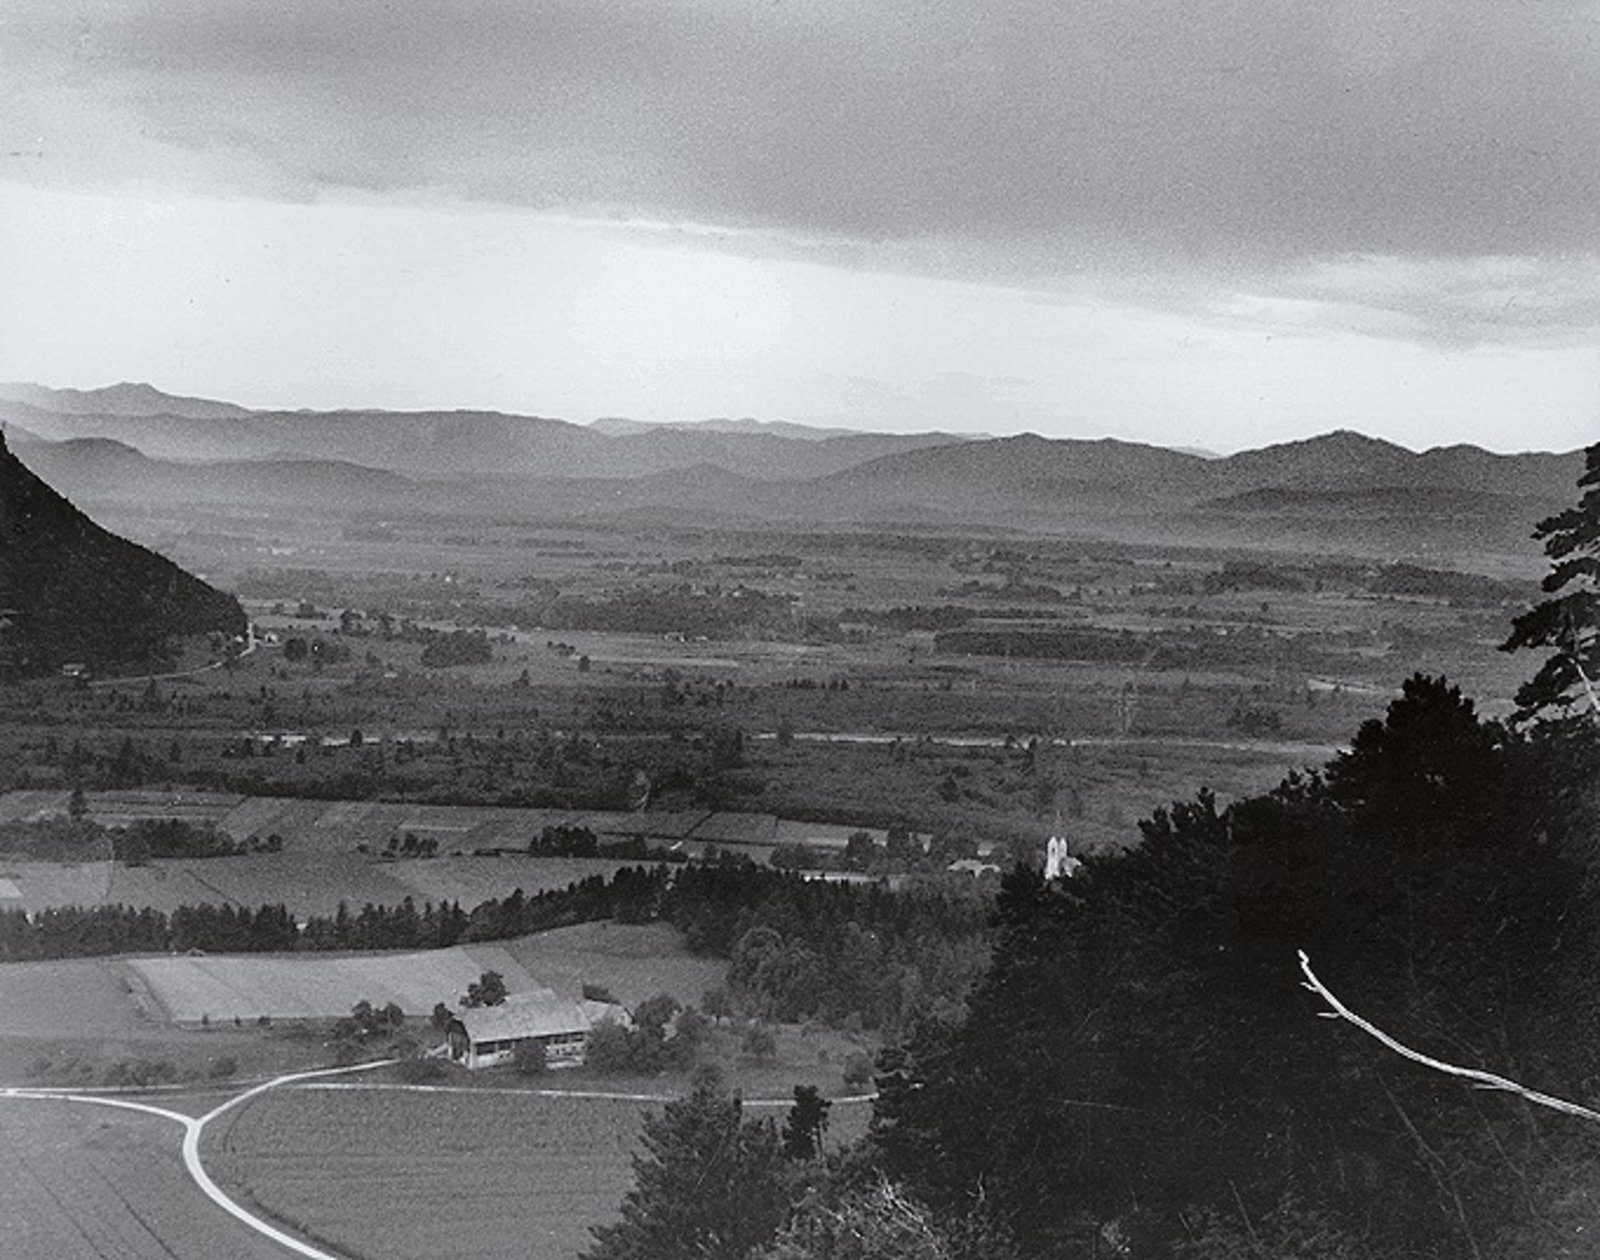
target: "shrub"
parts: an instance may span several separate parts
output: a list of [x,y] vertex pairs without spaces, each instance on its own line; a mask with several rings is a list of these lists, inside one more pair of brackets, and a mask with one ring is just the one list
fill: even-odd
[[856,1051],[847,1057],[843,1066],[843,1080],[846,1087],[854,1091],[865,1089],[871,1083],[873,1076],[873,1061],[865,1052]]
[[171,1063],[165,1060],[155,1061],[137,1059],[119,1061],[108,1068],[103,1074],[102,1083],[108,1086],[140,1088],[173,1082],[177,1079],[177,1072]]
[[675,1034],[670,1043],[673,1057],[679,1065],[691,1062],[710,1036],[712,1026],[710,1020],[691,1005],[680,1012],[675,1023]]
[[612,1020],[603,1020],[591,1030],[588,1041],[586,1063],[599,1073],[612,1074],[626,1072],[632,1068],[634,1059],[629,1031]]
[[236,1059],[231,1056],[221,1056],[210,1063],[208,1070],[208,1076],[214,1080],[222,1080],[230,1078],[237,1074],[239,1066]]
[[742,1043],[742,1048],[747,1055],[758,1060],[766,1061],[775,1057],[777,1050],[776,1037],[769,1027],[759,1022],[752,1022],[745,1032]]

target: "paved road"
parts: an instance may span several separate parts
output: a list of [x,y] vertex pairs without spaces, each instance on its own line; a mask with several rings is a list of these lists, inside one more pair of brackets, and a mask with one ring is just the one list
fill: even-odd
[[[328,1080],[389,1065],[391,1059],[351,1066],[285,1074],[262,1082],[226,1100],[198,1117],[133,1099],[59,1089],[19,1087],[0,1088],[0,1099],[21,1099],[108,1107],[152,1115],[183,1127],[182,1160],[189,1177],[208,1199],[249,1229],[305,1260],[346,1260],[340,1255],[299,1240],[243,1207],[218,1186],[203,1165],[199,1149],[206,1126],[221,1115],[270,1090],[286,1087],[328,1090],[358,1090],[480,1094],[489,1093],[660,1103],[671,1101],[677,1095],[590,1090],[537,1089],[420,1085],[385,1082],[349,1082]],[[786,1108],[793,1105],[793,1098],[746,1099],[744,1105],[753,1108]],[[841,1105],[870,1103],[877,1095],[869,1093],[830,1100]]]
[[391,1059],[352,1066],[287,1074],[268,1080],[227,1100],[197,1118],[173,1110],[130,1099],[52,1089],[17,1087],[0,1089],[0,1098],[43,1100],[110,1107],[153,1115],[183,1126],[182,1158],[186,1171],[201,1191],[222,1209],[250,1229],[306,1260],[346,1260],[341,1256],[303,1242],[243,1208],[216,1184],[204,1167],[200,1157],[200,1142],[206,1126],[220,1115],[269,1090],[317,1078],[366,1071],[392,1063]]

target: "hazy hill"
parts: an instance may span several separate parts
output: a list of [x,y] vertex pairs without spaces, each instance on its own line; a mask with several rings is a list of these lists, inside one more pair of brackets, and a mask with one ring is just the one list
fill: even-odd
[[940,434],[820,434],[797,426],[735,421],[685,425],[642,425],[626,422],[582,426],[554,419],[477,411],[257,411],[164,395],[146,386],[123,385],[95,391],[54,391],[35,386],[0,387],[0,417],[47,439],[106,438],[122,442],[153,458],[182,462],[266,459],[334,460],[416,476],[445,476],[475,473],[532,477],[629,478],[712,463],[736,473],[773,481],[821,476],[884,454],[961,440]]
[[322,511],[406,510],[538,516],[621,514],[657,520],[806,522],[833,525],[933,522],[1044,530],[1131,541],[1331,547],[1380,554],[1496,549],[1521,561],[1532,522],[1569,502],[1582,466],[1581,453],[1499,455],[1466,445],[1417,452],[1347,430],[1222,457],[1117,440],[1048,439],[1033,435],[977,440],[936,433],[909,435],[837,432],[747,420],[660,424],[615,420],[583,426],[552,419],[487,412],[260,412],[163,395],[145,385],[78,393],[22,387],[0,390],[0,418],[63,445],[18,445],[35,467],[76,492],[100,500],[162,496],[173,502],[298,505]]
[[1188,500],[1204,493],[1212,461],[1159,447],[1116,440],[1046,439],[1032,433],[884,456],[831,477],[831,485],[861,493],[919,497],[931,495],[958,503],[971,501],[975,508],[998,504],[998,497],[1021,492],[1031,499],[1058,486],[1067,494],[1080,494],[1088,487]]
[[769,481],[796,480],[825,476],[885,456],[947,445],[958,440],[942,434],[901,435],[868,433],[841,434],[818,440],[796,438],[777,431],[731,431],[714,428],[651,426],[644,431],[611,438],[603,453],[607,463],[600,475],[616,477],[640,476],[710,464],[740,475]]
[[1217,496],[1263,488],[1304,489],[1318,492],[1424,488],[1519,496],[1566,495],[1581,471],[1579,454],[1527,453],[1501,456],[1467,444],[1432,449],[1418,453],[1389,442],[1340,429],[1321,436],[1240,453],[1208,464],[1214,476],[1210,491]]
[[99,669],[161,661],[171,637],[216,632],[241,635],[246,627],[244,614],[236,599],[212,588],[163,557],[116,536],[98,526],[21,463],[0,436],[0,607],[19,610],[10,645],[20,669],[26,673],[50,672],[67,661],[83,661]]
[[1405,485],[1408,468],[1418,457],[1401,446],[1347,430],[1337,430],[1314,438],[1277,444],[1207,462],[1205,489],[1211,495],[1238,493],[1262,487],[1350,489]]
[[390,413],[382,412],[251,412],[243,416],[222,418],[168,415],[52,414],[18,404],[0,403],[0,414],[39,435],[57,441],[91,437],[112,438],[153,458],[184,462],[290,458],[340,461],[396,471],[430,474],[507,471],[535,474],[581,462],[581,448],[606,439],[560,421],[469,412]]
[[168,395],[147,384],[123,382],[112,386],[91,390],[55,389],[27,383],[0,383],[0,398],[28,405],[43,411],[66,415],[101,415],[126,417],[168,415],[197,419],[236,418],[250,414],[247,409],[229,403],[206,399]]
[[646,422],[623,417],[601,417],[588,424],[590,429],[611,436],[629,436],[661,429],[695,432],[754,433],[806,441],[824,441],[833,437],[860,432],[852,429],[820,427],[782,421],[765,421],[747,417],[738,419],[714,418],[696,421]]
[[838,475],[835,484],[888,492],[995,496],[1058,482],[1068,486],[1092,485],[1134,492],[1176,508],[1264,489],[1329,493],[1426,488],[1562,500],[1569,495],[1582,469],[1581,453],[1499,455],[1466,445],[1417,453],[1392,443],[1343,430],[1218,458],[1115,440],[1043,439],[1032,434],[882,457]]
[[266,504],[358,510],[417,506],[433,499],[448,503],[448,493],[389,472],[335,460],[271,459],[184,464],[150,458],[126,444],[103,438],[81,438],[58,442],[13,437],[13,453],[33,472],[68,495],[101,501]]

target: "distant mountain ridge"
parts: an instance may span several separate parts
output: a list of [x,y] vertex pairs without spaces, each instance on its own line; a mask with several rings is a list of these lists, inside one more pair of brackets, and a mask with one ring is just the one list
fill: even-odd
[[152,459],[124,443],[109,438],[76,438],[57,442],[13,436],[13,452],[35,475],[75,496],[88,499],[158,499],[198,503],[249,503],[293,505],[334,501],[349,509],[381,509],[428,499],[426,487],[395,473],[342,461],[292,458],[218,461],[188,464]]
[[[195,399],[173,399],[146,386],[117,386],[98,391],[0,390],[0,418],[44,440],[16,444],[25,461],[71,491],[97,501],[134,501],[158,494],[173,502],[294,504],[325,513],[416,510],[686,521],[720,525],[738,521],[877,528],[894,524],[979,525],[1189,545],[1199,540],[1432,555],[1490,550],[1523,556],[1533,522],[1568,502],[1583,465],[1581,452],[1500,454],[1461,444],[1417,452],[1346,429],[1222,457],[1114,439],[1049,439],[1032,434],[993,438],[841,432],[746,420],[663,425],[617,420],[582,426],[555,419],[488,412],[256,412]],[[158,414],[130,415],[85,411],[99,397],[125,410],[144,406]]]
[[93,391],[55,391],[36,386],[0,386],[0,418],[45,439],[111,438],[154,458],[182,462],[287,458],[344,461],[413,476],[440,476],[478,473],[549,477],[627,478],[714,462],[740,474],[774,481],[825,475],[881,455],[964,440],[947,434],[911,435],[813,431],[802,439],[802,426],[738,421],[683,425],[650,425],[630,422],[585,426],[550,418],[481,411],[252,411],[229,404],[171,397],[144,385],[120,385]]
[[92,390],[56,389],[29,383],[0,383],[0,400],[19,402],[45,411],[66,415],[103,415],[128,417],[166,415],[195,419],[240,418],[251,414],[248,409],[229,403],[206,399],[169,395],[143,382],[124,382]]
[[766,421],[748,417],[733,419],[720,417],[696,421],[673,421],[649,422],[620,417],[601,417],[588,424],[589,429],[611,436],[629,436],[660,429],[696,432],[748,433],[766,434],[803,441],[825,441],[836,437],[860,434],[861,430],[806,425],[783,421]]
[[[165,658],[170,637],[215,632],[236,636],[246,630],[245,615],[237,600],[207,585],[166,558],[104,530],[23,465],[0,434],[0,610],[8,611],[4,645],[8,666],[24,674],[46,673],[74,660],[101,669],[160,662]],[[116,452],[97,448],[96,457],[118,457]]]

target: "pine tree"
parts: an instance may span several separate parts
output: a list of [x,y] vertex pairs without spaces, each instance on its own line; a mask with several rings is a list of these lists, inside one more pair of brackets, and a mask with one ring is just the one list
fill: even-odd
[[822,1098],[816,1086],[795,1085],[794,1102],[786,1119],[782,1134],[784,1155],[789,1159],[802,1161],[812,1159],[821,1153],[823,1136],[828,1128],[828,1113],[831,1107],[829,1100]]
[[1577,505],[1539,523],[1533,536],[1542,542],[1552,565],[1541,586],[1550,597],[1514,620],[1512,632],[1501,649],[1547,648],[1553,651],[1536,674],[1517,691],[1518,722],[1552,710],[1562,716],[1576,703],[1586,704],[1600,719],[1600,442],[1586,450],[1586,468],[1577,485],[1586,490]]
[[620,1222],[593,1230],[596,1241],[585,1260],[742,1260],[753,1249],[771,1242],[788,1211],[790,1187],[776,1129],[771,1121],[744,1121],[740,1097],[724,1092],[713,1073],[700,1074],[689,1094],[668,1104],[644,1122],[644,1152],[634,1156],[635,1187],[623,1199]]

